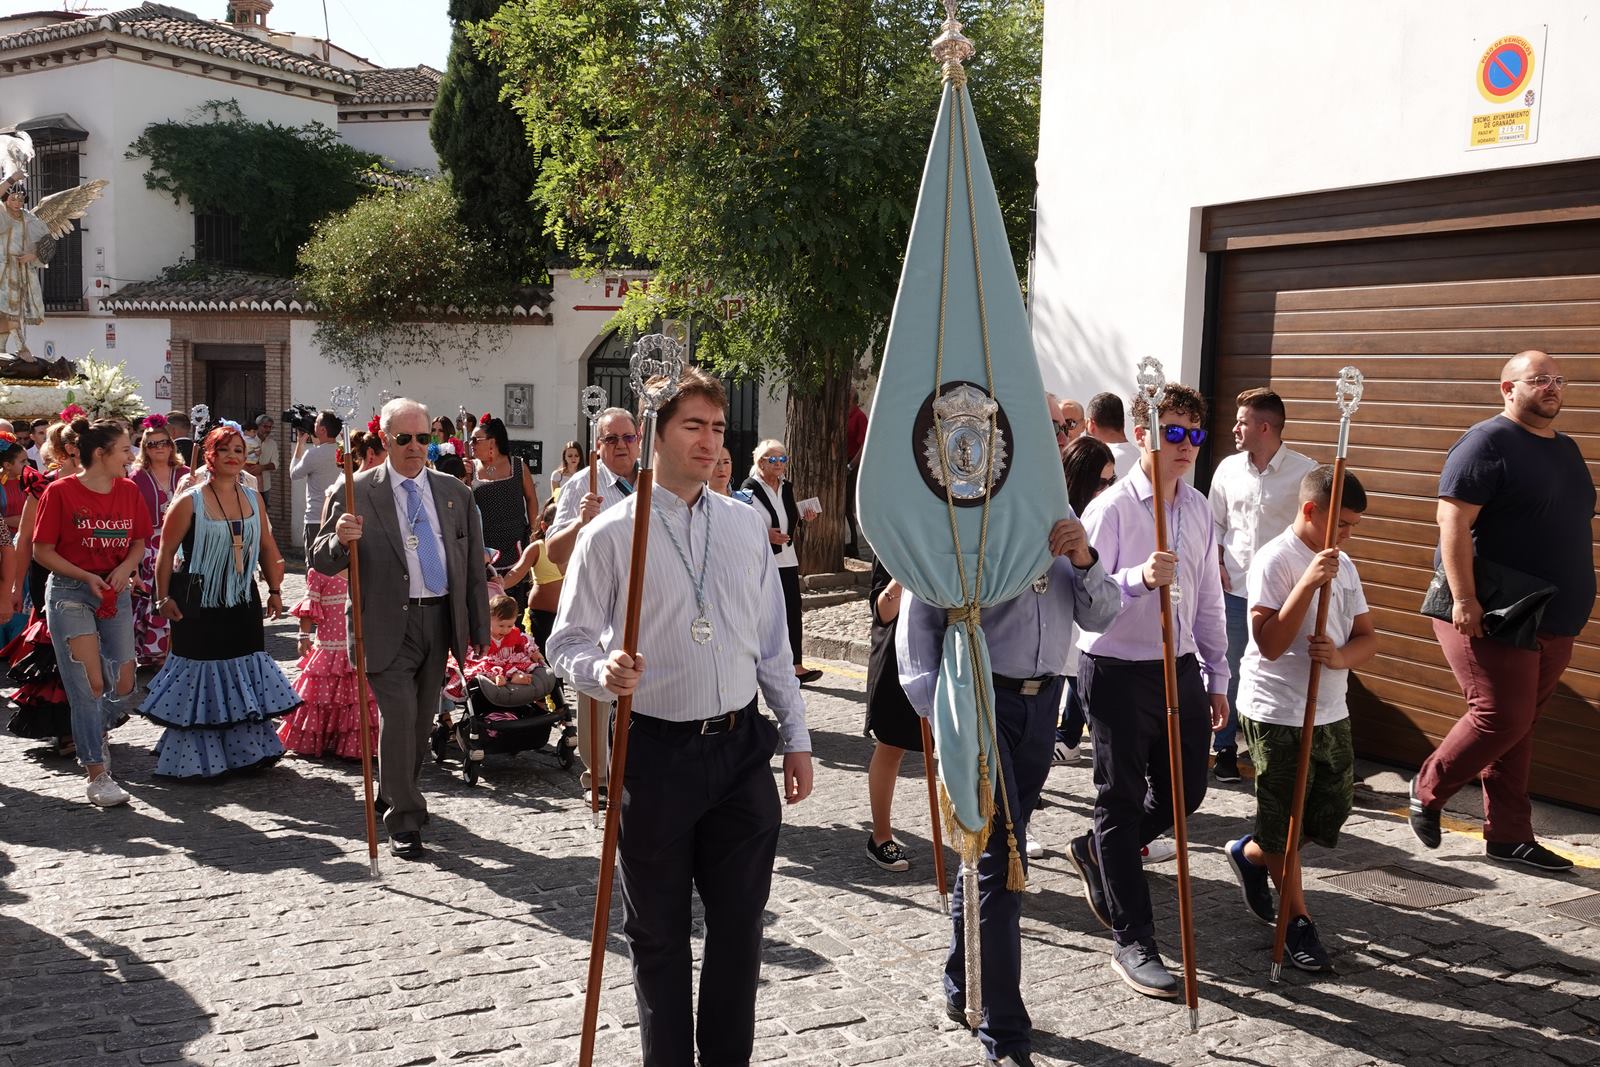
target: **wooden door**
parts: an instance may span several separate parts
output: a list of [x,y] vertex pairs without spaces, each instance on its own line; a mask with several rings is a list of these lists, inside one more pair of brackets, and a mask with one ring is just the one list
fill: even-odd
[[206,399],[213,425],[223,418],[234,420],[248,429],[256,416],[265,412],[265,365],[260,362],[221,360],[206,362]]
[[[1347,549],[1361,570],[1380,636],[1380,655],[1352,679],[1350,701],[1359,751],[1373,758],[1417,766],[1462,714],[1463,700],[1426,619],[1417,610],[1433,569],[1437,481],[1447,451],[1467,427],[1499,411],[1498,370],[1510,354],[1533,347],[1556,355],[1570,381],[1556,428],[1576,438],[1594,476],[1600,473],[1600,221],[1565,221],[1551,224],[1312,243],[1223,252],[1213,318],[1213,439],[1228,442],[1238,391],[1267,384],[1286,400],[1288,444],[1322,462],[1332,462],[1337,425],[1332,383],[1339,367],[1354,363],[1366,377],[1366,393],[1352,428],[1349,464],[1369,491],[1370,509]],[[1571,804],[1600,807],[1600,615],[1591,615],[1559,690],[1537,729],[1534,791]]]

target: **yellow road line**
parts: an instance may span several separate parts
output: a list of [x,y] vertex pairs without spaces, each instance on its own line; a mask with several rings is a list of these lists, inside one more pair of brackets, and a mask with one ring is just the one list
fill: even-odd
[[867,676],[864,672],[854,670],[830,665],[826,665],[821,668],[825,673],[836,674],[846,677],[858,680],[865,680]]
[[[1440,822],[1441,828],[1482,841],[1481,827],[1477,824],[1456,819],[1446,815],[1441,815]],[[1550,851],[1569,860],[1578,868],[1600,870],[1600,858],[1584,853],[1569,851],[1559,848],[1553,848],[1546,844]],[[1408,808],[1391,809],[1388,814],[1406,820],[1409,816]]]

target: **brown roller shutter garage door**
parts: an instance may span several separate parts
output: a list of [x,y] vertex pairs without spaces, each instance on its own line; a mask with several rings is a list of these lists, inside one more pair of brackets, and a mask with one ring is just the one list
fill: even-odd
[[[1351,705],[1359,750],[1372,758],[1417,766],[1463,712],[1463,700],[1418,605],[1432,572],[1436,483],[1447,451],[1467,427],[1499,410],[1498,370],[1509,354],[1536,347],[1558,356],[1570,380],[1558,428],[1577,439],[1593,476],[1600,471],[1600,174],[1600,165],[1582,163],[1208,209],[1203,230],[1217,280],[1208,327],[1214,440],[1230,443],[1235,394],[1266,383],[1284,397],[1289,411],[1288,443],[1322,462],[1332,462],[1337,423],[1332,384],[1339,367],[1352,362],[1366,375],[1366,395],[1353,425],[1349,463],[1370,493],[1370,510],[1347,548],[1361,569],[1380,636],[1380,655],[1351,682]],[[1540,795],[1592,808],[1600,805],[1600,630],[1593,614],[1576,645],[1573,663],[1538,727],[1533,782]]]

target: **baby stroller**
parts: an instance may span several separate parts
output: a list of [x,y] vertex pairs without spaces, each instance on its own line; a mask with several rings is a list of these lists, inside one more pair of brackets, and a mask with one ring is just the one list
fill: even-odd
[[561,727],[554,754],[561,769],[571,768],[577,746],[577,734],[571,709],[567,706],[558,688],[543,701],[523,707],[500,707],[492,704],[482,695],[477,678],[466,679],[457,668],[456,673],[462,680],[463,699],[450,701],[450,708],[441,710],[438,723],[431,736],[431,747],[436,763],[444,763],[450,739],[454,738],[462,753],[464,779],[470,786],[477,783],[482,764],[489,753],[511,754],[542,749],[549,740],[554,727]]

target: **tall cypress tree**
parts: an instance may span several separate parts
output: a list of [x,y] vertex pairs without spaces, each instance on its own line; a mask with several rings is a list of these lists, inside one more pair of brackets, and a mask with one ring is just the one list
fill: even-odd
[[522,121],[500,97],[501,82],[495,69],[479,59],[463,25],[490,18],[505,0],[450,0],[448,12],[454,26],[450,54],[430,123],[430,137],[444,169],[449,173],[462,223],[491,247],[502,278],[512,285],[539,282],[551,247],[542,232],[539,212],[530,201],[540,164],[527,140]]

